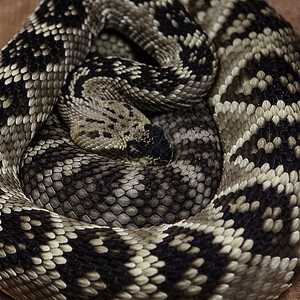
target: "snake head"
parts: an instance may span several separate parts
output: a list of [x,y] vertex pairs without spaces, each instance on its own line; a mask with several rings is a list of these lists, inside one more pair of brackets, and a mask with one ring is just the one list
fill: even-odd
[[150,124],[146,124],[144,127],[146,133],[146,137],[141,140],[131,140],[127,142],[127,149],[126,149],[129,161],[134,164],[149,165],[165,165],[171,160],[172,156],[172,150],[169,143],[164,134],[161,128],[155,125]]

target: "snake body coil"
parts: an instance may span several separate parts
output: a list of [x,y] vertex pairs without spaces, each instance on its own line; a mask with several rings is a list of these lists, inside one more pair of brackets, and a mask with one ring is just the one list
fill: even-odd
[[[184,40],[181,47],[189,47],[188,36],[176,36],[176,25],[190,23],[180,14],[172,16],[173,6],[179,5],[175,0],[145,1],[132,0],[86,1],[75,0],[63,1],[48,0],[42,2],[18,33],[1,52],[0,76],[1,114],[0,156],[1,160],[0,197],[1,220],[0,229],[0,289],[17,299],[273,299],[287,289],[299,260],[300,221],[299,146],[300,112],[299,106],[300,80],[300,39],[285,21],[263,1],[232,0],[206,1],[196,0],[182,1],[197,18],[215,47],[219,62],[219,71],[207,98],[220,136],[223,153],[223,167],[221,180],[213,200],[199,212],[195,212],[187,219],[155,226],[135,229],[101,226],[94,214],[76,217],[85,221],[96,221],[97,225],[59,215],[44,203],[46,196],[27,198],[21,188],[19,177],[22,155],[42,123],[46,122],[43,131],[50,134],[57,121],[56,115],[49,118],[62,86],[74,66],[82,63],[89,52],[92,39],[106,24],[122,31],[121,25],[126,24],[134,34],[130,38],[139,45],[138,19],[149,13],[152,21],[162,34],[164,26],[155,18],[157,11],[163,11],[168,22],[174,26],[173,40]],[[181,147],[182,157],[168,169],[154,169],[156,173],[151,177],[160,180],[169,177],[176,182],[180,173],[179,189],[186,198],[196,199],[203,187],[202,165],[194,165],[198,159],[196,151],[187,153],[189,148]],[[111,184],[112,198],[105,194],[106,199],[115,199],[121,203],[125,196],[134,199],[136,194],[146,203],[148,191],[139,181],[146,175],[121,163],[107,161],[107,166],[113,165],[123,176],[119,188]],[[176,138],[176,119],[180,125],[191,126],[186,132],[179,132],[190,142],[199,139],[194,130],[201,115],[197,109],[173,116],[159,115],[157,121],[163,128],[168,119],[172,120],[170,134]],[[164,181],[152,188],[157,191],[156,198],[152,194],[149,202],[165,198],[164,192],[170,194],[168,199],[178,200],[170,182]],[[62,151],[66,165],[59,161],[57,167],[67,174],[78,165],[75,160],[68,160],[68,153]],[[30,150],[37,158],[39,150],[46,151],[47,141],[40,140]],[[59,180],[54,183],[45,181],[50,193],[59,185]],[[76,197],[81,198],[89,189],[84,185]],[[116,224],[128,225],[121,215]],[[192,125],[185,119],[186,113],[192,116]],[[138,225],[145,225],[145,220],[138,218]],[[63,140],[59,131],[57,145]],[[49,209],[37,207],[32,201]],[[114,182],[115,174],[107,182]],[[157,220],[149,218],[151,225]],[[80,157],[90,155],[83,152]],[[31,175],[25,171],[24,177]]]

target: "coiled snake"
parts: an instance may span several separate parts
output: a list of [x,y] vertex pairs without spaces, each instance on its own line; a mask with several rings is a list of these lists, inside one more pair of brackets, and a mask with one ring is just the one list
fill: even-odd
[[[213,178],[207,182],[202,178],[206,168],[194,164],[199,160],[198,152],[188,145],[180,148],[183,156],[176,156],[178,165],[156,166],[146,182],[142,167],[104,159],[107,169],[89,164],[96,155],[83,152],[77,156],[65,145],[69,138],[62,137],[63,129],[53,129],[58,119],[54,114],[48,119],[61,88],[73,66],[81,64],[90,49],[92,38],[106,23],[119,30],[140,33],[129,37],[143,47],[148,45],[144,37],[139,40],[143,28],[152,30],[147,20],[151,19],[161,37],[165,27],[160,22],[165,21],[177,28],[194,23],[181,14],[182,8],[173,16],[173,7],[182,7],[174,0],[147,1],[137,0],[109,1],[49,0],[42,2],[20,31],[2,51],[0,72],[1,112],[0,249],[0,288],[15,299],[245,299],[273,299],[287,289],[298,263],[299,251],[299,138],[300,40],[287,23],[263,1],[202,1],[198,0],[182,1],[199,20],[215,47],[219,62],[218,75],[206,98],[215,120],[221,140],[223,155],[222,177],[212,202],[207,200],[216,188]],[[137,226],[156,224],[157,219],[147,215],[149,206],[163,222],[175,221],[155,226],[135,229],[121,212],[119,219],[104,216],[103,222],[111,223],[113,227],[103,226],[94,212],[86,214],[71,210],[66,214],[82,220],[61,216],[52,210],[60,211],[64,205],[45,204],[44,200],[56,189],[68,197],[68,187],[60,188],[59,183],[77,176],[69,173],[73,167],[87,172],[86,185],[76,189],[76,197],[86,203],[85,195],[93,185],[89,173],[98,167],[97,173],[108,179],[98,192],[105,205],[110,201],[111,205],[104,214],[129,200],[127,216],[136,216]],[[216,142],[207,129],[201,134],[195,133],[203,104],[199,103],[199,107],[156,116],[154,120],[164,129],[169,129],[170,140],[184,137],[196,147],[201,144],[201,139]],[[23,166],[25,192],[30,185],[35,187],[29,199],[22,191],[19,178],[22,155],[43,121],[41,140],[33,142],[24,158],[30,167]],[[43,156],[51,147],[57,174],[53,175],[46,164],[46,171],[30,164],[35,157],[43,162]],[[186,207],[184,213],[162,214],[161,204]],[[177,36],[174,28],[173,41],[182,41],[181,47],[194,48],[189,36]],[[210,157],[206,167],[218,176],[218,163],[212,164]],[[206,153],[218,151],[218,145],[211,143]],[[35,181],[30,177],[33,169],[40,174]],[[176,126],[191,126],[186,129],[176,134]],[[79,168],[78,157],[89,157]],[[156,19],[156,13],[162,10],[165,18]],[[196,50],[190,53],[186,63],[191,62]],[[128,225],[128,228],[115,228],[115,224]],[[44,177],[44,185],[39,185],[40,177]],[[134,209],[140,207],[142,212],[133,213]],[[46,193],[41,192],[40,186],[46,187]],[[181,204],[187,198],[189,205]],[[172,51],[173,47],[160,48]],[[210,182],[213,186],[210,190],[207,186]],[[34,202],[45,207],[40,209]]]

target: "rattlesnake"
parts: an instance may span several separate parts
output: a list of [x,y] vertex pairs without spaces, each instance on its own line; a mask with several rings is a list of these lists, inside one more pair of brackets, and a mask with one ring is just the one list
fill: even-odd
[[[0,188],[1,220],[0,243],[1,289],[16,299],[173,299],[273,299],[287,289],[298,263],[299,225],[298,183],[299,129],[299,92],[300,46],[299,39],[286,22],[262,1],[183,1],[204,27],[217,52],[219,60],[219,70],[215,83],[206,97],[218,128],[223,150],[223,167],[221,181],[213,200],[192,217],[172,223],[136,229],[112,228],[83,222],[62,216],[33,204],[23,193],[18,179],[21,156],[41,123],[51,127],[57,121],[55,116],[46,121],[68,72],[83,60],[89,50],[92,33],[105,21],[100,12],[114,10],[127,17],[125,7],[147,7],[155,2],[172,4],[176,1],[69,1],[68,6],[63,1],[43,1],[20,31],[2,51],[0,72],[1,88],[1,173]],[[128,179],[135,188],[135,176]],[[119,190],[115,197],[122,194]]]

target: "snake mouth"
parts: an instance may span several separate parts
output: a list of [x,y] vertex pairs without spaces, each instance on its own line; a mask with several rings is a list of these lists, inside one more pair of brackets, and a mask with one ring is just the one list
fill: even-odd
[[147,133],[147,138],[141,141],[133,140],[127,142],[127,147],[126,149],[128,161],[129,161],[133,164],[148,165],[165,165],[169,163],[172,158],[173,153],[170,145],[163,132],[161,128],[155,125],[149,124],[145,124],[144,128]]
[[129,158],[128,161],[130,163],[133,165],[142,166],[152,166],[150,165],[157,166],[166,165],[170,162],[169,161],[158,159],[153,159],[149,157],[142,157],[139,159],[133,159]]

